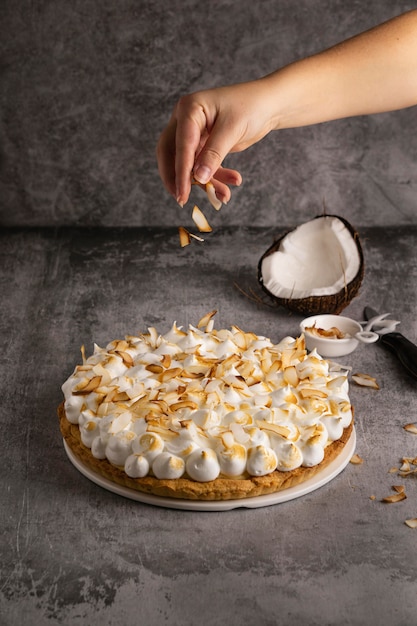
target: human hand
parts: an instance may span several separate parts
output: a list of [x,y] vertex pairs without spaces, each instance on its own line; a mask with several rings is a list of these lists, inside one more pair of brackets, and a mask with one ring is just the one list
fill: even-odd
[[192,177],[198,182],[204,184],[210,180],[214,185],[217,197],[223,202],[228,202],[231,195],[229,185],[240,185],[243,179],[237,170],[222,167],[223,160],[229,153],[241,151],[263,138],[272,129],[268,97],[262,80],[203,91],[182,97],[177,103],[167,126],[161,134],[157,148],[157,156],[160,175],[167,189],[182,207],[189,199]]

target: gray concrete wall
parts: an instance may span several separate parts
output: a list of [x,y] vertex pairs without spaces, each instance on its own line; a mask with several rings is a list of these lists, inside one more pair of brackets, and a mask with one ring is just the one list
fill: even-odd
[[[2,0],[0,8],[2,67],[0,77],[0,223],[4,225],[176,226],[185,219],[161,185],[156,167],[155,144],[177,98],[184,93],[206,87],[254,78],[340,41],[415,6],[415,2],[396,0],[217,0],[203,2],[195,0]],[[415,107],[404,111],[275,133],[246,152],[229,159],[244,175],[244,185],[236,192],[231,203],[216,218],[218,227],[239,224],[266,226],[297,223],[321,212],[324,202],[328,211],[338,213],[360,226],[417,222],[417,112]]]

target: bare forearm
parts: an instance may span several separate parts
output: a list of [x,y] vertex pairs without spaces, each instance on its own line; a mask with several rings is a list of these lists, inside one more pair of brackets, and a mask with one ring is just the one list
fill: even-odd
[[403,108],[417,104],[417,10],[414,10],[344,42],[321,53],[290,65],[261,80],[274,102],[273,120],[271,126],[275,129],[302,126],[339,118],[375,113]]
[[189,198],[191,175],[202,184],[211,179],[215,183],[217,195],[225,202],[230,196],[228,185],[239,184],[241,179],[239,172],[221,168],[221,163],[227,154],[243,150],[259,141],[272,130],[309,125],[340,118],[377,113],[417,105],[417,10],[413,10],[323,52],[294,63],[258,80],[195,93],[180,99],[158,143],[158,160],[161,176],[167,188],[182,206]]

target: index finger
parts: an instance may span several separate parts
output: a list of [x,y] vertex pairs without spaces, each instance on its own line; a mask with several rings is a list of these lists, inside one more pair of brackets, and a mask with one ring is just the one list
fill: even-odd
[[177,119],[175,143],[176,148],[175,153],[176,198],[180,205],[183,205],[188,199],[191,187],[191,180],[195,159],[201,147],[202,142],[207,129],[206,117],[203,108],[188,97],[179,100],[177,107]]
[[157,149],[156,149],[158,168],[160,176],[165,186],[169,193],[176,197],[175,167],[175,145],[176,121],[172,118],[161,134],[157,144]]

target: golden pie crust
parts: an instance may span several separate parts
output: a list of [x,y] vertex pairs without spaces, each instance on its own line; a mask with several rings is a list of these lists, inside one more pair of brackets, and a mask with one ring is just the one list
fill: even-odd
[[74,454],[88,469],[113,482],[125,487],[158,496],[191,500],[211,501],[240,499],[274,493],[297,485],[315,476],[339,456],[351,436],[354,421],[345,429],[341,438],[333,442],[325,448],[325,455],[323,461],[314,467],[300,467],[287,473],[276,470],[270,474],[259,477],[250,476],[238,478],[219,477],[213,481],[203,482],[197,482],[185,477],[177,479],[158,479],[152,476],[148,476],[141,478],[131,478],[125,473],[123,468],[112,465],[107,459],[100,460],[93,457],[91,450],[82,443],[78,425],[71,423],[67,420],[63,402],[57,407],[61,432],[66,443]]

